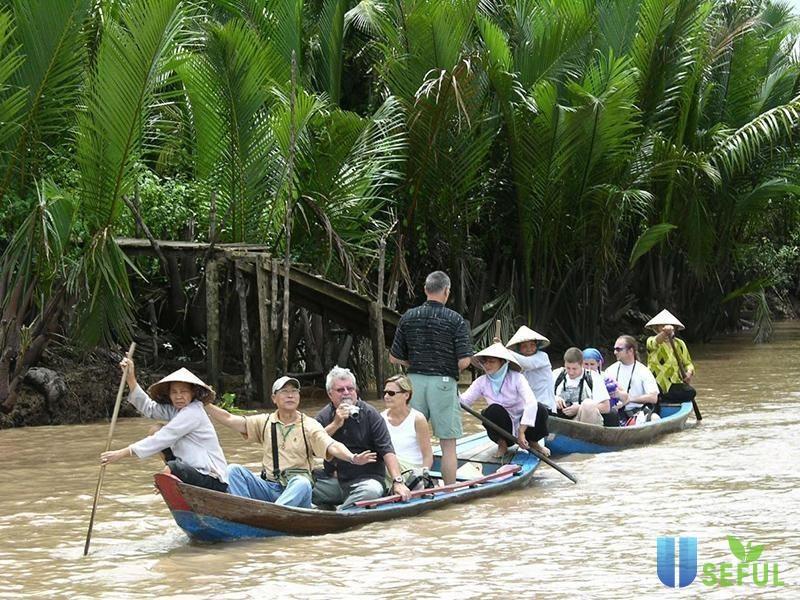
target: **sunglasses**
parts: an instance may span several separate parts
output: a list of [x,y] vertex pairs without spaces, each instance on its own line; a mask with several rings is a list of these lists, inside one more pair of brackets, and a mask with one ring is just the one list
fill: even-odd
[[383,392],[384,395],[389,395],[387,396],[392,397],[398,394],[405,393],[404,390],[393,391],[393,390],[384,389]]
[[615,347],[612,349],[616,352],[621,352],[630,349],[630,347]]
[[346,386],[348,387],[334,388],[335,392],[339,393],[352,392],[356,390],[357,389],[353,386]]

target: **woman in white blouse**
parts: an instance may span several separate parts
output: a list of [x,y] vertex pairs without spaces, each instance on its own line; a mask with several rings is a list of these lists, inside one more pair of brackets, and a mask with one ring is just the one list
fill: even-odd
[[167,471],[186,483],[223,492],[227,491],[227,464],[215,430],[203,406],[203,402],[213,401],[215,394],[213,389],[185,368],[179,369],[148,388],[148,393],[144,392],[137,382],[132,359],[124,358],[119,364],[123,370],[128,366],[127,383],[131,391],[128,400],[144,417],[169,421],[156,432],[122,449],[108,451],[101,454],[101,464],[108,464],[134,455],[142,459],[170,448],[176,459],[167,461]]

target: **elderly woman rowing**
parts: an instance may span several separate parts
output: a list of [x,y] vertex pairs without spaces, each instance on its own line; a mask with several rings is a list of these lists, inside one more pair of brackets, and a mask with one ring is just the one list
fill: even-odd
[[[471,405],[479,398],[484,397],[488,406],[482,413],[484,417],[515,437],[519,445],[526,450],[532,448],[549,457],[549,450],[539,444],[538,440],[547,435],[547,407],[537,402],[528,382],[520,373],[520,366],[511,352],[500,343],[496,343],[474,355],[486,373],[476,379],[460,397],[462,404]],[[502,456],[507,450],[508,446],[506,441],[491,429],[487,427],[488,437],[498,444],[498,456]]]
[[202,400],[214,398],[215,394],[211,387],[206,384],[185,368],[179,369],[148,388],[148,393],[144,392],[137,382],[132,358],[124,358],[119,364],[123,370],[128,366],[127,383],[131,392],[127,400],[145,417],[169,422],[153,434],[121,449],[108,451],[101,454],[101,464],[112,463],[124,458],[136,456],[142,459],[170,448],[175,458],[166,462],[170,473],[186,483],[219,491],[228,491],[227,464],[215,430],[203,408]]

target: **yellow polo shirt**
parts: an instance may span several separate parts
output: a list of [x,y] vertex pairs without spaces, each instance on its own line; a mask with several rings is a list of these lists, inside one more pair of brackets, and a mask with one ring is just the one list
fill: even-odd
[[246,427],[245,439],[263,445],[262,464],[270,481],[275,481],[273,459],[271,432],[271,423],[276,423],[279,470],[283,473],[287,471],[307,471],[309,478],[313,465],[313,457],[325,458],[328,448],[334,442],[317,420],[298,412],[298,419],[293,424],[284,424],[278,419],[277,411],[270,414],[262,414],[245,417]]

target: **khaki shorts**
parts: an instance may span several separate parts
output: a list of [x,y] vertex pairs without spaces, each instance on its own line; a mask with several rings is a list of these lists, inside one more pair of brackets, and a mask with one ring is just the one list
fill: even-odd
[[413,387],[413,395],[410,403],[411,407],[419,411],[430,421],[434,435],[440,439],[455,439],[461,437],[463,433],[461,415],[458,398],[457,382],[454,378],[447,376],[424,375],[410,372],[409,377]]

